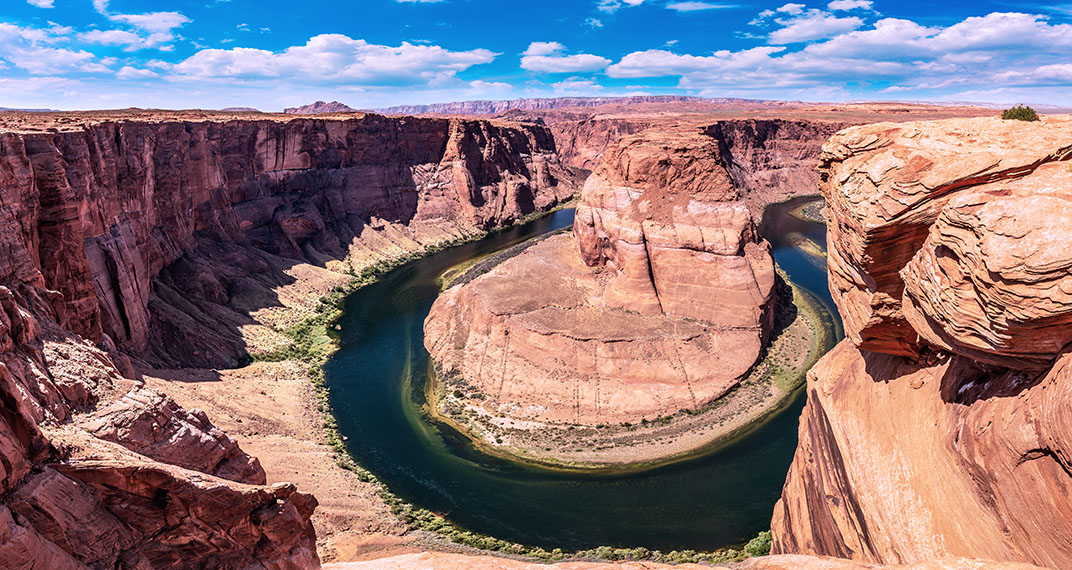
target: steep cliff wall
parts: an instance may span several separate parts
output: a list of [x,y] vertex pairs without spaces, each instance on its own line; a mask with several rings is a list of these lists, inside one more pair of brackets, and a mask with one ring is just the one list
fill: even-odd
[[772,523],[775,551],[821,554],[888,563],[913,563],[945,555],[973,556],[1059,568],[1072,567],[1072,485],[1069,354],[1072,276],[1066,229],[1072,226],[1072,119],[1049,116],[1039,123],[979,119],[873,125],[844,130],[824,146],[821,171],[829,215],[830,285],[845,323],[847,339],[813,368],[808,381],[809,398],[800,429],[800,444]]
[[242,361],[249,346],[241,328],[253,324],[252,312],[286,301],[271,295],[273,287],[293,281],[292,267],[334,264],[354,272],[386,256],[417,252],[424,246],[471,235],[570,197],[575,190],[572,175],[558,164],[549,130],[476,121],[391,119],[372,115],[344,120],[188,120],[181,115],[110,121],[79,116],[55,118],[56,128],[0,130],[0,401],[0,566],[7,568],[208,568],[305,569],[319,566],[311,516],[317,500],[284,482],[267,487],[262,466],[199,410],[188,410],[139,381],[128,358],[164,364],[226,366]]
[[[59,324],[97,343],[107,337],[121,348],[157,362],[210,365],[235,364],[244,356],[240,338],[222,327],[206,327],[205,309],[184,306],[183,300],[228,305],[237,293],[236,287],[251,275],[268,274],[287,260],[344,259],[351,244],[370,225],[428,223],[475,229],[497,226],[571,196],[574,186],[556,182],[569,174],[558,166],[549,130],[536,126],[505,127],[487,122],[428,119],[392,119],[371,115],[350,120],[109,122],[67,132],[0,134],[0,186],[4,194],[7,233],[0,239],[9,253],[0,268],[2,282],[27,283],[62,294]],[[192,343],[214,347],[201,354],[181,350]]]

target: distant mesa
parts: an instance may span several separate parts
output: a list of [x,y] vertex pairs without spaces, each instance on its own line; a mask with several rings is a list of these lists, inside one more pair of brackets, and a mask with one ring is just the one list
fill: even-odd
[[15,112],[57,112],[54,109],[38,108],[31,109],[27,108],[10,108],[0,107],[0,112],[12,111]]
[[315,103],[298,107],[288,108],[284,110],[284,114],[301,114],[305,115],[312,114],[345,113],[357,112],[357,110],[337,101],[328,102],[320,101],[315,102]]
[[222,112],[260,113],[263,112],[258,109],[250,107],[227,107],[219,110]]
[[597,107],[611,105],[630,105],[684,103],[709,104],[751,108],[758,107],[782,107],[803,105],[798,102],[791,102],[729,98],[707,98],[669,95],[641,95],[621,97],[570,97],[548,98],[526,98],[510,100],[483,100],[422,105],[407,105],[376,109],[375,112],[391,115],[411,115],[434,114],[457,115],[495,115],[514,110],[529,111],[584,107]]

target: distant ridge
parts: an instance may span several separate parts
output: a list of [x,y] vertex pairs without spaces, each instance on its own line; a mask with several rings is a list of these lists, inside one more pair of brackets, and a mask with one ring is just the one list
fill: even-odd
[[283,112],[287,114],[313,114],[336,113],[341,113],[356,112],[357,110],[337,101],[328,102],[320,101],[316,101],[315,103],[298,107],[286,108]]
[[514,110],[548,110],[566,107],[593,107],[607,105],[634,105],[648,103],[676,103],[683,102],[713,104],[744,104],[784,106],[791,103],[776,101],[729,98],[708,98],[668,95],[646,95],[642,96],[604,97],[527,98],[508,100],[482,100],[421,105],[406,105],[377,109],[373,112],[394,115],[444,114],[453,115],[495,115]]
[[43,108],[39,109],[17,108],[8,108],[0,107],[0,112],[6,111],[25,112],[57,112],[57,110],[51,109],[45,109]]
[[250,107],[227,107],[219,110],[222,112],[242,112],[258,113],[262,112],[258,109]]

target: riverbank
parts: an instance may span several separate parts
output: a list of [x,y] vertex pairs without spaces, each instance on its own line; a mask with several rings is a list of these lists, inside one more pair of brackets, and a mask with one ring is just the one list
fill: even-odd
[[[347,295],[372,284],[394,268],[450,247],[479,239],[484,235],[469,231],[459,238],[423,244],[421,249],[403,249],[398,257],[374,259],[360,274],[329,272],[314,266],[295,266],[295,282],[279,292],[281,297],[298,298],[301,292],[322,291],[315,304],[285,307],[274,314],[296,323],[285,328],[262,324],[290,342],[263,344],[250,365],[234,370],[185,369],[181,370],[142,370],[145,383],[165,390],[184,407],[201,409],[221,428],[231,432],[242,448],[259,458],[270,483],[292,482],[321,500],[312,518],[318,536],[317,551],[324,562],[362,561],[430,550],[544,561],[594,560],[657,560],[667,562],[723,562],[742,559],[748,555],[744,549],[721,549],[713,552],[673,551],[604,547],[582,551],[533,547],[467,530],[434,512],[413,505],[393,493],[388,486],[352,459],[329,404],[323,373],[324,364],[338,348],[336,323]],[[754,540],[751,552],[760,552],[755,545],[768,545],[769,539]],[[533,216],[517,222],[523,224],[538,216]]]
[[[280,303],[253,313],[243,332],[253,362],[238,369],[140,369],[145,384],[165,392],[186,408],[203,410],[218,427],[234,437],[243,449],[259,459],[269,483],[292,482],[321,501],[312,518],[318,539],[317,550],[323,562],[363,560],[432,549],[458,550],[435,533],[413,533],[422,526],[414,520],[434,520],[439,517],[408,505],[349,457],[331,411],[323,382],[322,365],[337,348],[333,328],[342,300],[352,292],[377,281],[379,277],[397,267],[448,248],[480,240],[489,233],[478,228],[453,224],[416,223],[408,225],[382,223],[370,228],[352,244],[347,258],[326,262],[324,267],[299,262],[287,271],[294,281],[275,290]],[[523,224],[571,205],[568,201],[548,211],[530,214],[511,225]]]
[[712,453],[752,431],[792,402],[809,368],[835,343],[831,317],[825,307],[811,295],[789,282],[783,272],[776,324],[772,337],[763,357],[740,383],[728,393],[696,410],[684,410],[637,424],[600,425],[595,427],[547,422],[506,420],[458,395],[446,381],[427,382],[425,412],[431,419],[465,435],[484,453],[507,460],[522,461],[553,469],[596,471],[610,473],[646,469]]

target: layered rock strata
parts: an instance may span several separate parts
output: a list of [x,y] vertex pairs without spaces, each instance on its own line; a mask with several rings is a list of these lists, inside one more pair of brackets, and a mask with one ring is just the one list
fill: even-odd
[[[378,261],[418,253],[428,246],[464,239],[572,196],[572,175],[558,164],[549,130],[480,121],[389,119],[372,115],[338,120],[285,119],[267,116],[253,120],[157,114],[138,118],[75,114],[35,119],[56,125],[49,129],[9,128],[0,132],[0,220],[6,229],[0,237],[0,396],[0,566],[7,568],[197,568],[302,569],[319,567],[311,516],[317,500],[285,482],[267,486],[263,467],[198,409],[183,409],[163,392],[145,388],[135,369],[146,363],[227,367],[243,361],[262,341],[248,331],[289,324],[271,319],[271,308],[296,302],[275,294],[287,283],[324,281],[330,287]],[[319,289],[311,287],[303,302],[311,306]]]
[[1037,123],[980,119],[875,125],[846,129],[824,146],[822,176],[829,217],[830,285],[846,326],[847,339],[813,368],[808,381],[809,398],[800,429],[800,444],[772,523],[775,551],[820,554],[887,563],[914,563],[946,555],[974,556],[1060,568],[1072,566],[1071,440],[1068,394],[1072,394],[1068,355],[1072,258],[1065,243],[1072,220],[1072,119],[1050,116]]
[[769,245],[758,236],[752,219],[727,169],[717,141],[695,128],[624,136],[608,153],[599,169],[586,181],[571,235],[554,236],[524,251],[467,284],[453,287],[440,295],[425,322],[425,344],[440,367],[440,383],[470,409],[508,427],[529,427],[543,423],[590,425],[638,422],[683,410],[696,410],[725,394],[745,376],[760,354],[771,328],[775,273]]

